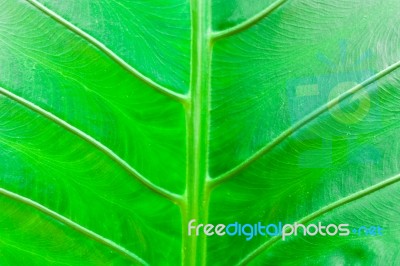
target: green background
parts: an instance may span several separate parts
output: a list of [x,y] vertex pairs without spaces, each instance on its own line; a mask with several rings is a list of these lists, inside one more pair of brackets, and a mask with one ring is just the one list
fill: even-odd
[[[237,265],[398,265],[400,261],[399,207],[400,91],[399,1],[357,0],[231,0],[133,0],[62,0],[0,0],[0,265]],[[194,218],[199,223],[287,223],[302,222],[347,223],[353,227],[378,225],[384,228],[383,236],[351,235],[347,237],[291,237],[286,241],[257,236],[248,242],[242,237],[191,237],[187,235],[187,222]]]

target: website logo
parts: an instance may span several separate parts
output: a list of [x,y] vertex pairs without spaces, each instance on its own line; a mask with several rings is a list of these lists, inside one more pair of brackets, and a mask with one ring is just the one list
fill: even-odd
[[223,224],[196,224],[196,219],[191,219],[188,224],[188,235],[190,236],[203,234],[207,236],[243,236],[247,242],[257,236],[268,237],[275,237],[280,236],[284,242],[288,237],[301,235],[304,236],[314,236],[318,235],[323,236],[341,236],[343,237],[348,236],[352,233],[353,235],[378,236],[383,235],[383,228],[379,226],[359,226],[361,227],[351,229],[349,224],[329,224],[325,225],[320,222],[316,224],[309,224],[305,225],[300,223],[289,224],[285,224],[281,222],[268,224],[264,224],[260,222],[253,224],[243,224],[236,222],[227,225]]

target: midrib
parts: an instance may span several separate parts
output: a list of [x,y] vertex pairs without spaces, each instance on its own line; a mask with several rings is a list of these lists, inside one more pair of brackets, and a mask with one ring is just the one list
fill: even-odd
[[185,204],[182,208],[182,232],[183,236],[182,251],[182,261],[183,265],[205,265],[206,261],[206,240],[204,236],[188,236],[187,231],[187,223],[192,219],[196,219],[196,223],[204,223],[207,221],[209,192],[207,187],[208,165],[208,144],[209,102],[211,47],[210,6],[207,0],[191,0],[192,31],[191,78],[189,97],[189,104],[185,105],[186,110],[187,130],[187,164],[186,191],[184,197]]

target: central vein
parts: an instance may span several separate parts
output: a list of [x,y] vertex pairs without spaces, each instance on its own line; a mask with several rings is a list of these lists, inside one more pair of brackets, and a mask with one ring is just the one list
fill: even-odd
[[188,236],[187,231],[187,225],[189,220],[194,219],[199,223],[204,223],[207,221],[208,207],[208,191],[207,187],[208,165],[209,108],[211,51],[212,50],[210,38],[211,34],[210,15],[210,5],[208,0],[191,0],[192,34],[191,71],[191,77],[189,97],[190,100],[186,107],[187,139],[187,174],[185,198],[185,204],[182,211],[183,242],[182,247],[183,265],[205,265],[206,261],[206,240],[204,236]]

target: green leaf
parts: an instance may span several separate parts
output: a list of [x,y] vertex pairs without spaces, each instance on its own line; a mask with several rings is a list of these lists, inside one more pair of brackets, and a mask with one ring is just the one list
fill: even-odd
[[[0,153],[3,159],[0,163],[0,265],[7,265],[283,265],[376,265],[397,264],[399,240],[399,136],[400,62],[398,1],[311,0],[203,1],[154,0],[150,1],[107,0],[101,1],[0,0]],[[381,237],[355,233],[347,237],[293,236],[288,238],[256,236],[248,242],[244,236],[188,236],[188,223],[193,219],[202,224],[300,223],[349,224],[356,229],[362,226],[380,226],[385,231]]]

